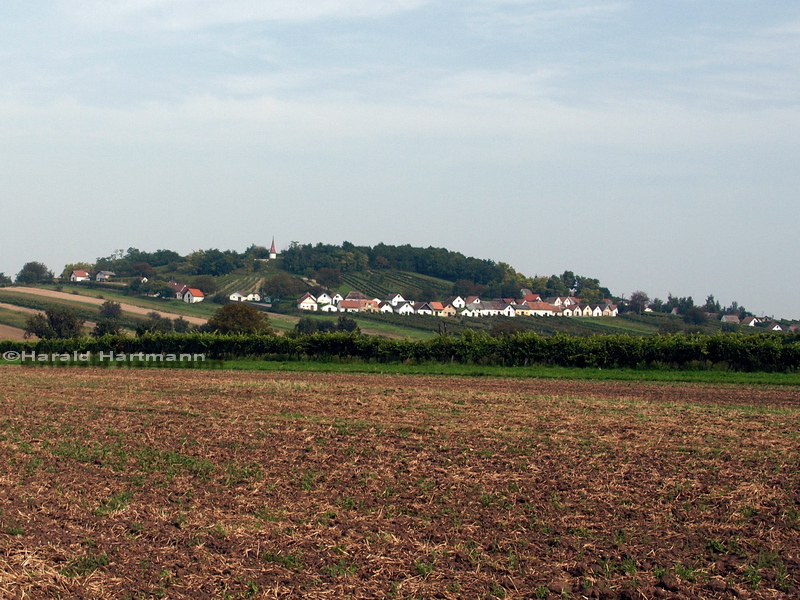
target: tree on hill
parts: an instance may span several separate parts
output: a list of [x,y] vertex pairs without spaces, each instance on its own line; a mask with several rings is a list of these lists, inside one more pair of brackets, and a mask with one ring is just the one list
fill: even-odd
[[322,286],[327,289],[334,289],[342,285],[343,279],[341,271],[337,269],[328,267],[324,267],[317,270],[314,274],[314,279]]
[[598,279],[579,276],[575,277],[575,294],[583,301],[589,304],[598,304],[602,303],[604,299],[611,296],[610,289],[601,286]]
[[349,332],[353,332],[357,333],[361,331],[356,321],[352,318],[346,315],[338,316],[336,327],[337,331]]
[[684,320],[687,324],[696,325],[701,325],[705,323],[707,319],[706,313],[701,307],[693,306],[688,308],[684,314]]
[[465,279],[459,279],[453,284],[452,295],[464,298],[471,296],[481,296],[487,287]]
[[122,311],[120,303],[114,302],[110,300],[106,300],[100,307],[100,313],[101,317],[108,319],[120,319]]
[[297,296],[303,286],[301,282],[284,272],[279,272],[263,284],[263,290],[265,295],[274,298],[292,298]]
[[54,277],[54,273],[50,270],[42,263],[34,261],[25,264],[15,278],[17,283],[30,285],[40,283],[51,282]]
[[101,337],[105,335],[120,335],[121,331],[121,327],[117,320],[106,318],[100,318],[96,323],[94,328],[91,333],[92,337]]
[[649,304],[649,308],[655,312],[665,312],[665,305],[663,301],[659,298],[653,298]]
[[668,313],[677,308],[679,314],[686,314],[688,310],[694,307],[694,302],[692,296],[678,298],[669,293],[666,305],[667,311]]
[[225,305],[218,309],[208,321],[208,329],[219,333],[268,334],[272,333],[269,318],[267,314],[253,307],[243,303],[234,302]]
[[12,282],[11,278],[7,276],[2,272],[0,272],[0,285],[9,284],[13,283]]
[[156,276],[156,271],[154,267],[150,264],[146,262],[142,261],[143,262],[138,262],[131,265],[131,271],[132,275],[142,277],[152,278]]
[[706,298],[706,302],[702,308],[707,312],[712,313],[718,313],[722,312],[722,308],[719,301],[716,300],[713,294],[711,294]]
[[241,265],[241,258],[236,252],[229,250],[223,252],[217,249],[211,249],[207,250],[201,250],[193,253],[187,258],[192,267],[195,275],[207,275],[220,276],[225,275],[233,271]]
[[648,306],[650,300],[648,295],[639,289],[631,294],[631,296],[627,304],[631,311],[641,315]]
[[129,284],[128,289],[131,293],[136,295],[156,297],[164,299],[175,299],[175,293],[165,280],[159,279],[150,279],[146,281],[136,279]]
[[187,333],[191,328],[191,324],[184,317],[180,316],[173,320],[173,328],[176,333]]
[[84,320],[78,317],[75,312],[67,308],[54,307],[43,312],[31,315],[26,319],[26,324],[24,329],[26,338],[34,335],[42,339],[67,338],[81,337]]
[[211,296],[218,291],[218,284],[216,279],[210,275],[201,275],[192,279],[190,287],[199,289],[207,296]]
[[156,311],[152,311],[147,314],[148,319],[140,323],[136,329],[136,334],[140,336],[146,333],[171,333],[174,329],[173,322],[170,318],[164,317]]
[[69,279],[73,271],[78,270],[84,270],[90,272],[95,268],[92,264],[85,262],[78,262],[65,265],[65,266],[60,276],[61,279]]

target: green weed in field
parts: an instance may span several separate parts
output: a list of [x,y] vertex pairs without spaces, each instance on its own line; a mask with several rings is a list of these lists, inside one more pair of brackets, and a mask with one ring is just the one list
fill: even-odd
[[100,516],[104,516],[112,512],[124,509],[128,504],[133,495],[133,493],[129,491],[124,491],[111,496],[105,500],[94,510],[94,514]]

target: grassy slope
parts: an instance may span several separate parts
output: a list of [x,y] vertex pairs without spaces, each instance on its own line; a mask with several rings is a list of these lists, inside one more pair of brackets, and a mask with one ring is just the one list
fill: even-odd
[[12,327],[24,329],[26,322],[27,313],[19,312],[2,307],[0,310],[0,324],[6,325]]
[[223,368],[227,370],[262,371],[333,372],[438,375],[445,376],[532,378],[573,380],[646,381],[682,384],[698,383],[748,385],[783,385],[800,386],[800,373],[756,373],[707,370],[690,371],[645,369],[590,369],[536,366],[530,367],[511,367],[439,364],[387,364],[361,363],[357,361],[333,362],[242,360],[224,361]]

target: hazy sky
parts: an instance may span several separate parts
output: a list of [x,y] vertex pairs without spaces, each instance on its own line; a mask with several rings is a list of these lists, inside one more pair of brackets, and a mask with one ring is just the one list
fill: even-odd
[[615,294],[690,295],[701,304],[710,292],[725,305],[735,300],[755,313],[800,318],[800,206],[800,3],[751,0],[588,1],[576,0],[0,0],[0,271],[15,275],[26,261],[39,260],[58,273],[67,262],[92,261],[119,248],[171,249],[184,254],[203,247],[242,250],[251,244],[339,243],[435,246],[507,263],[528,276],[566,271],[597,278]]

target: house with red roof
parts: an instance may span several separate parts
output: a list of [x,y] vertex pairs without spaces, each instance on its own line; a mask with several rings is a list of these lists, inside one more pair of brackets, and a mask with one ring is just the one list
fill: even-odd
[[86,270],[82,269],[76,269],[78,270],[73,270],[70,276],[70,281],[75,282],[88,281],[91,279],[90,275]]
[[196,288],[187,288],[183,295],[183,301],[187,303],[196,303],[201,302],[206,298],[202,291]]

